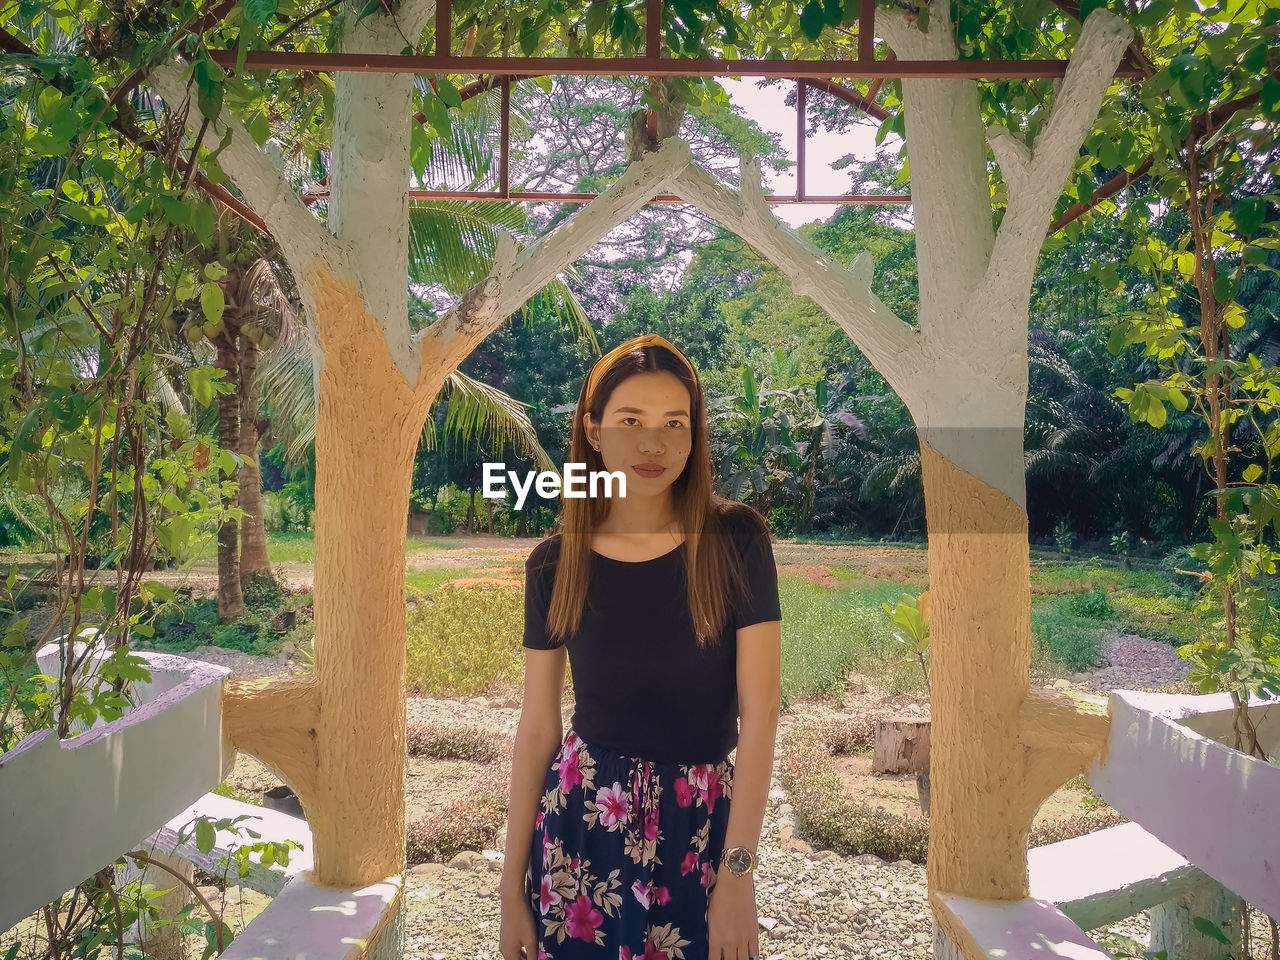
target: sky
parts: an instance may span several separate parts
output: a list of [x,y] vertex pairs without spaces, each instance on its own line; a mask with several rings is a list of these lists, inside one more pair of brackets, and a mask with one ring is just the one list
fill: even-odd
[[[806,142],[805,193],[812,195],[836,195],[850,192],[850,172],[833,170],[829,164],[850,153],[860,158],[871,159],[875,154],[875,127],[860,123],[841,135],[822,132],[811,133]],[[781,134],[780,143],[793,161],[796,156],[796,118],[794,106],[785,106],[783,102],[793,86],[780,84],[759,89],[754,78],[739,80],[721,77],[720,82],[737,111],[755,122],[765,131]],[[773,206],[773,213],[794,228],[803,223],[828,219],[838,207],[834,205],[789,204]],[[765,186],[777,194],[794,194],[796,178],[793,169],[780,174],[765,173]],[[884,143],[891,146],[896,139],[891,135]],[[853,107],[848,107],[851,114],[857,113]]]

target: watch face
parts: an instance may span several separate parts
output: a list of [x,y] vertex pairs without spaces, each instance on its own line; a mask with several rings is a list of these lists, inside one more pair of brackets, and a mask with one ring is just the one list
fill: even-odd
[[728,861],[731,870],[737,873],[742,873],[747,871],[751,865],[751,857],[748,851],[744,849],[739,848],[730,853]]

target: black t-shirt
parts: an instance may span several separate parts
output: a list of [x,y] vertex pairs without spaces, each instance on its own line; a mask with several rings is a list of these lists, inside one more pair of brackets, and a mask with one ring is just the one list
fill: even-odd
[[[705,653],[696,641],[686,593],[686,551],[684,542],[659,557],[637,562],[617,560],[593,551],[591,577],[580,629],[566,641],[575,696],[572,727],[588,742],[652,761],[689,764],[717,762],[737,745],[736,629],[781,618],[776,569],[768,530],[758,515],[747,515],[741,509],[728,511],[724,521],[742,560],[749,585],[746,603],[733,608],[719,640]],[[559,533],[539,542],[526,561],[524,647],[550,650],[545,626],[560,548]]]

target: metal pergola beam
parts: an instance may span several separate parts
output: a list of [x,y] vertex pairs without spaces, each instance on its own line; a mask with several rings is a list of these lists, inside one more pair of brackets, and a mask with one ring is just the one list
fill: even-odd
[[[362,72],[524,77],[546,75],[573,76],[690,77],[746,77],[818,79],[843,78],[876,79],[910,78],[993,80],[1063,78],[1069,61],[1057,59],[1009,60],[770,60],[627,57],[615,58],[442,56],[435,54],[316,53],[281,51],[250,51],[245,54],[244,69],[326,72]],[[235,67],[237,55],[234,49],[210,49],[208,57],[227,69]],[[1136,78],[1144,76],[1140,68],[1123,64],[1114,72],[1117,78]]]
[[[482,191],[416,190],[412,189],[406,192],[411,199],[457,199],[497,201],[501,200],[541,202],[585,203],[597,197],[595,193],[564,193],[552,191],[509,191],[505,195],[500,191]],[[767,203],[776,205],[793,204],[821,204],[887,206],[910,204],[910,196],[902,194],[860,195],[806,195],[799,199],[793,196],[770,196],[763,198]],[[650,204],[680,204],[689,202],[678,196],[671,194],[659,194],[650,199]],[[309,205],[315,201],[328,198],[329,191],[315,191],[301,195],[301,200]]]

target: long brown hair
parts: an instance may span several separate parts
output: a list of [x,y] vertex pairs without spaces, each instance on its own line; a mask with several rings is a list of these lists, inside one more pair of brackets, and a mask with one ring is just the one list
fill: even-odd
[[[743,600],[748,583],[731,535],[733,521],[753,523],[768,536],[768,528],[755,508],[713,493],[705,397],[698,376],[681,359],[662,346],[644,346],[619,356],[601,377],[588,407],[585,377],[574,414],[568,461],[585,464],[585,474],[607,470],[601,455],[588,440],[584,424],[584,413],[598,424],[616,387],[632,375],[665,371],[677,376],[690,394],[691,447],[684,469],[671,486],[674,511],[685,535],[688,604],[699,646],[704,649],[716,642],[729,618],[733,603]],[[580,626],[592,570],[591,537],[608,515],[608,499],[596,497],[563,498],[554,536],[560,537],[559,559],[546,622],[548,638],[555,647],[576,634]]]

